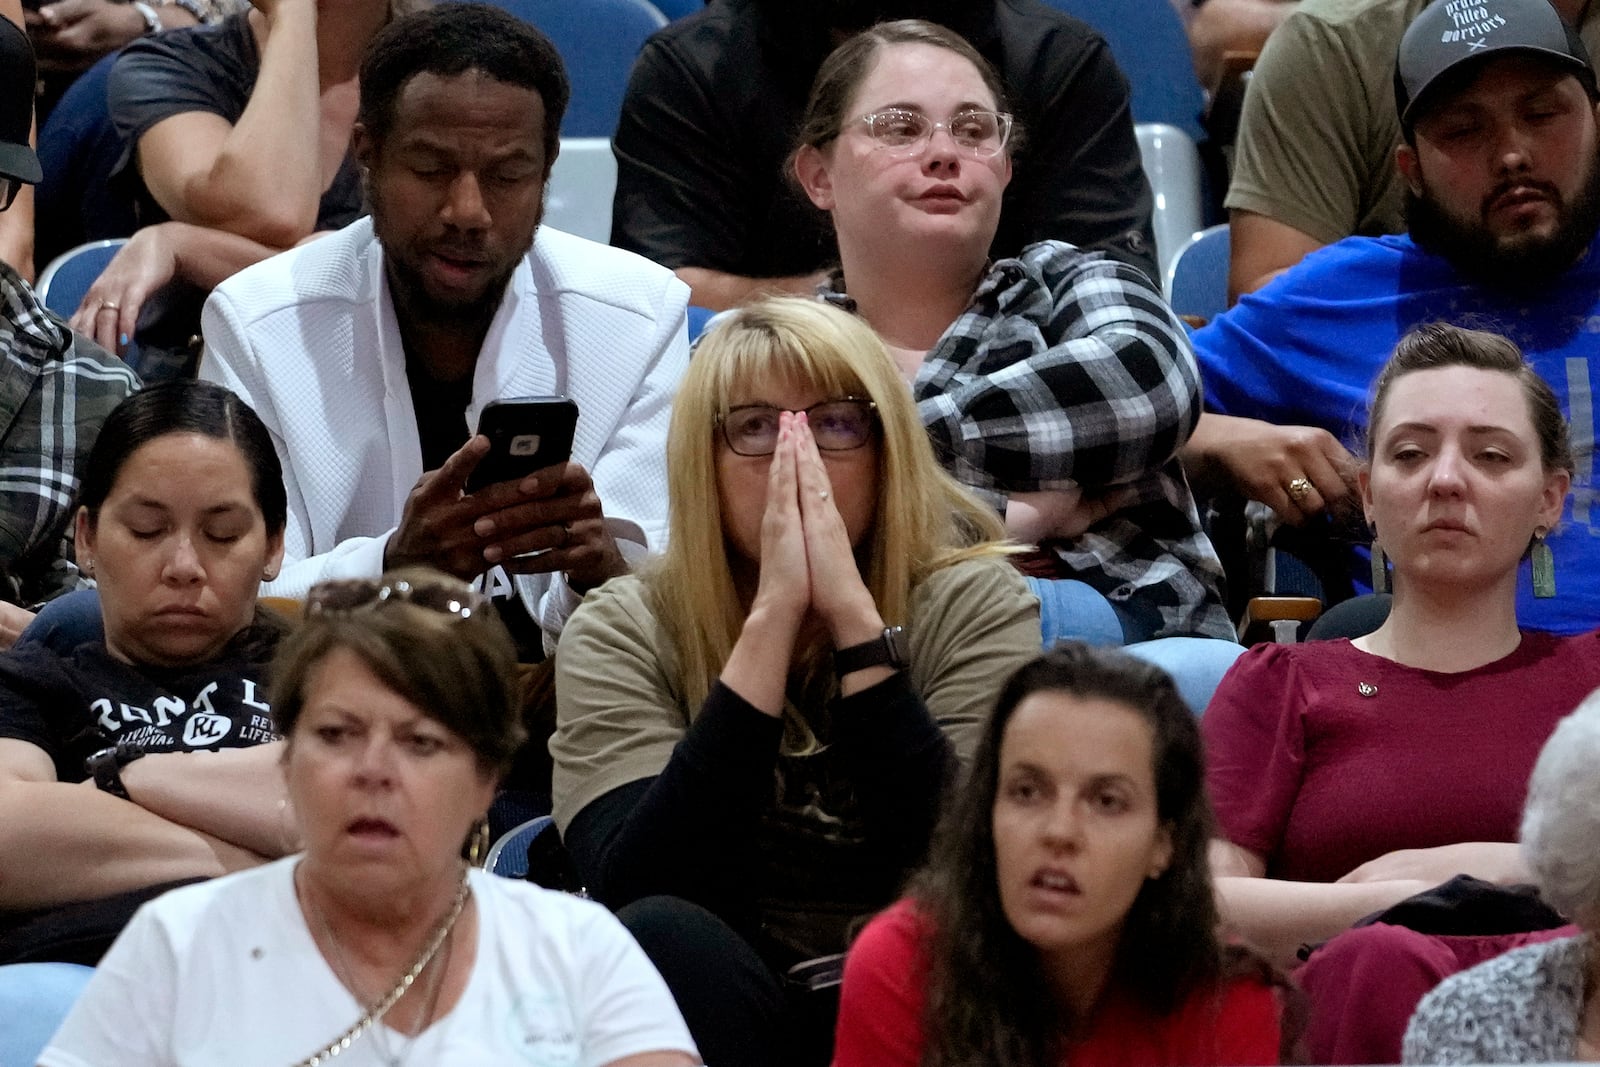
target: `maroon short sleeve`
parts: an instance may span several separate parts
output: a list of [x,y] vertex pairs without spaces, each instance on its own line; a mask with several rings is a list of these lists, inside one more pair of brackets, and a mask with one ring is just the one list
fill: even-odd
[[1287,645],[1263,644],[1250,649],[1236,661],[1216,691],[1201,721],[1207,764],[1207,787],[1222,836],[1236,845],[1269,859],[1278,851],[1301,784],[1305,761],[1302,710],[1304,705],[1303,680]]

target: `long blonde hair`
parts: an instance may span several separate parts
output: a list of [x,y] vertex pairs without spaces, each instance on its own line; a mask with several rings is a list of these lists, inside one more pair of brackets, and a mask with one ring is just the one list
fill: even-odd
[[[675,399],[667,448],[671,535],[664,555],[643,573],[659,617],[676,646],[680,675],[676,689],[698,710],[729,657],[745,618],[725,538],[716,464],[721,439],[715,423],[738,394],[758,382],[791,381],[812,385],[829,397],[858,396],[875,401],[880,424],[878,493],[872,525],[857,553],[867,588],[888,625],[905,625],[913,589],[936,570],[970,558],[1008,554],[1003,525],[995,511],[965,489],[939,465],[910,394],[882,342],[863,320],[819,301],[792,297],[767,299],[740,310],[713,327],[698,345]],[[791,671],[819,667],[816,662],[795,662]]]

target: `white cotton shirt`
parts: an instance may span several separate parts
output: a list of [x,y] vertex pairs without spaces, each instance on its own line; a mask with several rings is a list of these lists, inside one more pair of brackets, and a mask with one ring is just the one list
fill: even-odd
[[[141,908],[102,962],[38,1063],[47,1067],[288,1067],[323,1049],[362,1016],[362,1009],[333,973],[314,943],[292,888],[295,856],[265,866],[170,892]],[[691,1037],[664,982],[626,930],[603,906],[473,870],[470,883],[478,909],[477,953],[471,975],[458,1003],[407,1047],[402,1062],[433,1067],[525,1065],[532,1067],[596,1067],[643,1052],[680,1050],[697,1056]],[[370,1032],[333,1060],[337,1067],[382,1067]],[[390,1053],[406,1047],[406,1036],[390,1030],[385,1036]]]

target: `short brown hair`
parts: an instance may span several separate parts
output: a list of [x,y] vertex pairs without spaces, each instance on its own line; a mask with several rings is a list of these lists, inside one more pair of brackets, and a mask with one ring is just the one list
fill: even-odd
[[491,605],[464,615],[420,605],[404,597],[379,598],[378,590],[408,583],[411,587],[460,592],[463,601],[481,599],[465,583],[431,569],[416,567],[389,572],[372,584],[373,598],[352,609],[315,610],[319,590],[335,583],[314,587],[308,597],[308,614],[279,647],[271,672],[272,712],[277,732],[290,738],[305,704],[307,680],[317,665],[336,649],[345,648],[359,657],[385,685],[466,742],[484,771],[502,777],[525,738],[515,644]]
[[1419,371],[1461,366],[1509,375],[1515,379],[1523,392],[1540,448],[1542,464],[1546,471],[1563,470],[1572,473],[1575,468],[1567,424],[1553,390],[1531,365],[1515,343],[1498,334],[1439,322],[1417,326],[1403,336],[1375,380],[1367,424],[1366,459],[1372,461],[1377,434],[1393,384],[1401,377]]
[[[935,23],[917,19],[905,19],[876,25],[849,38],[825,59],[813,83],[796,142],[795,151],[804,146],[820,148],[837,138],[849,117],[845,113],[861,84],[874,67],[880,52],[887,46],[903,44],[924,44],[954,52],[971,63],[995,98],[997,111],[1009,111],[1004,85],[995,69],[964,37]],[[1014,120],[1006,152],[1011,153],[1019,146],[1023,131]]]

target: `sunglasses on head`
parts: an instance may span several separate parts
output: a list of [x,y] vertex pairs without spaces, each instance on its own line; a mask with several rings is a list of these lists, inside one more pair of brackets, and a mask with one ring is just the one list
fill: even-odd
[[477,591],[446,583],[415,583],[405,580],[336,579],[317,583],[308,593],[304,613],[306,618],[331,613],[347,613],[377,609],[392,603],[403,603],[466,620],[489,607],[489,599]]

